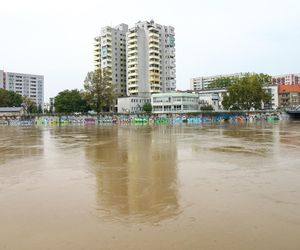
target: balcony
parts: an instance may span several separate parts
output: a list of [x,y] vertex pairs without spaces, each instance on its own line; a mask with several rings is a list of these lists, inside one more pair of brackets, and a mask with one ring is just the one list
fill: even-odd
[[138,88],[130,89],[128,87],[128,92],[131,94],[135,94],[136,93],[137,95],[138,91]]
[[159,77],[160,75],[160,73],[158,72],[150,72],[149,74],[150,76]]
[[138,76],[138,72],[135,71],[131,73],[129,71],[128,76],[128,77],[133,76]]
[[130,50],[133,51],[137,51],[138,45],[137,47],[137,43],[133,43],[135,44],[130,44],[128,45],[128,49],[136,49],[134,50]]
[[138,41],[138,39],[136,38],[132,38],[128,40],[128,44],[137,43]]

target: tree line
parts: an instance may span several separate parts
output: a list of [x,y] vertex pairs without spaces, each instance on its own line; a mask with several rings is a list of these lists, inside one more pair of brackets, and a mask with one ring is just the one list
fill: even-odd
[[225,110],[240,110],[261,109],[262,103],[266,104],[270,104],[272,97],[263,87],[271,84],[271,76],[264,74],[247,74],[242,77],[224,77],[216,79],[210,84],[209,89],[225,89],[228,91],[223,94],[223,99],[222,104]]
[[94,71],[88,72],[83,85],[84,89],[80,91],[76,89],[70,90],[65,90],[61,92],[54,98],[54,102],[55,112],[61,113],[86,112],[92,110],[98,113],[102,112],[106,112],[110,111],[116,97],[114,84],[110,81],[109,73],[105,70],[98,69]]
[[0,107],[19,107],[23,106],[29,114],[30,113],[42,113],[42,110],[43,112],[41,105],[37,106],[35,102],[32,101],[29,97],[25,96],[22,97],[20,94],[16,93],[13,91],[6,90],[4,89],[0,89]]

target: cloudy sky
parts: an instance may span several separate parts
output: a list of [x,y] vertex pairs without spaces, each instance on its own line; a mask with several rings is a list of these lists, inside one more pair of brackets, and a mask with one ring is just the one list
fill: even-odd
[[262,72],[270,74],[293,73],[300,72],[300,0],[200,0],[153,0],[149,1],[139,0],[112,0],[108,1],[96,0],[77,1],[73,0],[7,0],[1,1],[0,16],[0,67],[7,71],[38,74],[45,75],[45,102],[50,97],[65,89],[82,88],[84,78],[87,72],[93,69],[93,38],[99,34],[102,26],[115,26],[120,23],[126,23],[132,26],[139,20],[153,20],[161,24],[175,26],[176,36],[177,78],[177,88],[183,90],[189,88],[189,79],[196,76],[240,72]]

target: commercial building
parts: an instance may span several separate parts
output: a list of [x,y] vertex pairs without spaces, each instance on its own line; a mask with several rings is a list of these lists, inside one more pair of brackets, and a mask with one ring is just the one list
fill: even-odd
[[174,92],[176,88],[176,73],[175,50],[175,35],[174,28],[170,26],[165,26],[158,24],[153,21],[148,22],[140,22],[136,23],[135,27],[130,29],[127,34],[127,94],[131,96],[143,96],[147,97],[154,93]]
[[194,93],[157,93],[159,94],[154,94],[151,96],[152,112],[155,113],[185,113],[198,112],[200,111],[199,106],[199,95]]
[[277,85],[293,85],[300,84],[300,73],[298,74],[287,74],[272,76],[272,84]]
[[17,93],[23,96],[29,97],[37,106],[41,106],[43,109],[44,103],[44,76],[40,75],[27,74],[19,73],[5,72],[1,71],[0,74],[3,78],[2,83],[1,87],[7,90],[16,92]]
[[224,74],[220,75],[204,76],[192,78],[190,81],[190,89],[194,91],[198,91],[208,89],[210,84],[215,80],[221,78],[225,77],[234,78],[241,78],[247,75],[248,74],[254,74],[252,73],[237,73],[233,74]]
[[279,85],[278,88],[278,92],[279,98],[278,96],[279,102],[279,106],[283,108],[294,108],[300,105],[300,85]]
[[127,96],[126,79],[126,33],[128,30],[128,25],[124,24],[121,24],[113,28],[109,26],[103,27],[100,35],[94,39],[94,65],[95,69],[102,69],[106,70],[110,80],[116,87],[116,92],[117,96]]

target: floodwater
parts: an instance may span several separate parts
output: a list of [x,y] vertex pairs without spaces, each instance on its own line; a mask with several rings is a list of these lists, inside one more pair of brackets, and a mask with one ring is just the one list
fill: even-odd
[[300,121],[299,122],[260,123],[244,125],[226,125],[100,126],[26,127],[0,127],[0,249],[169,249],[214,249],[231,250],[238,249],[275,250],[300,249]]

